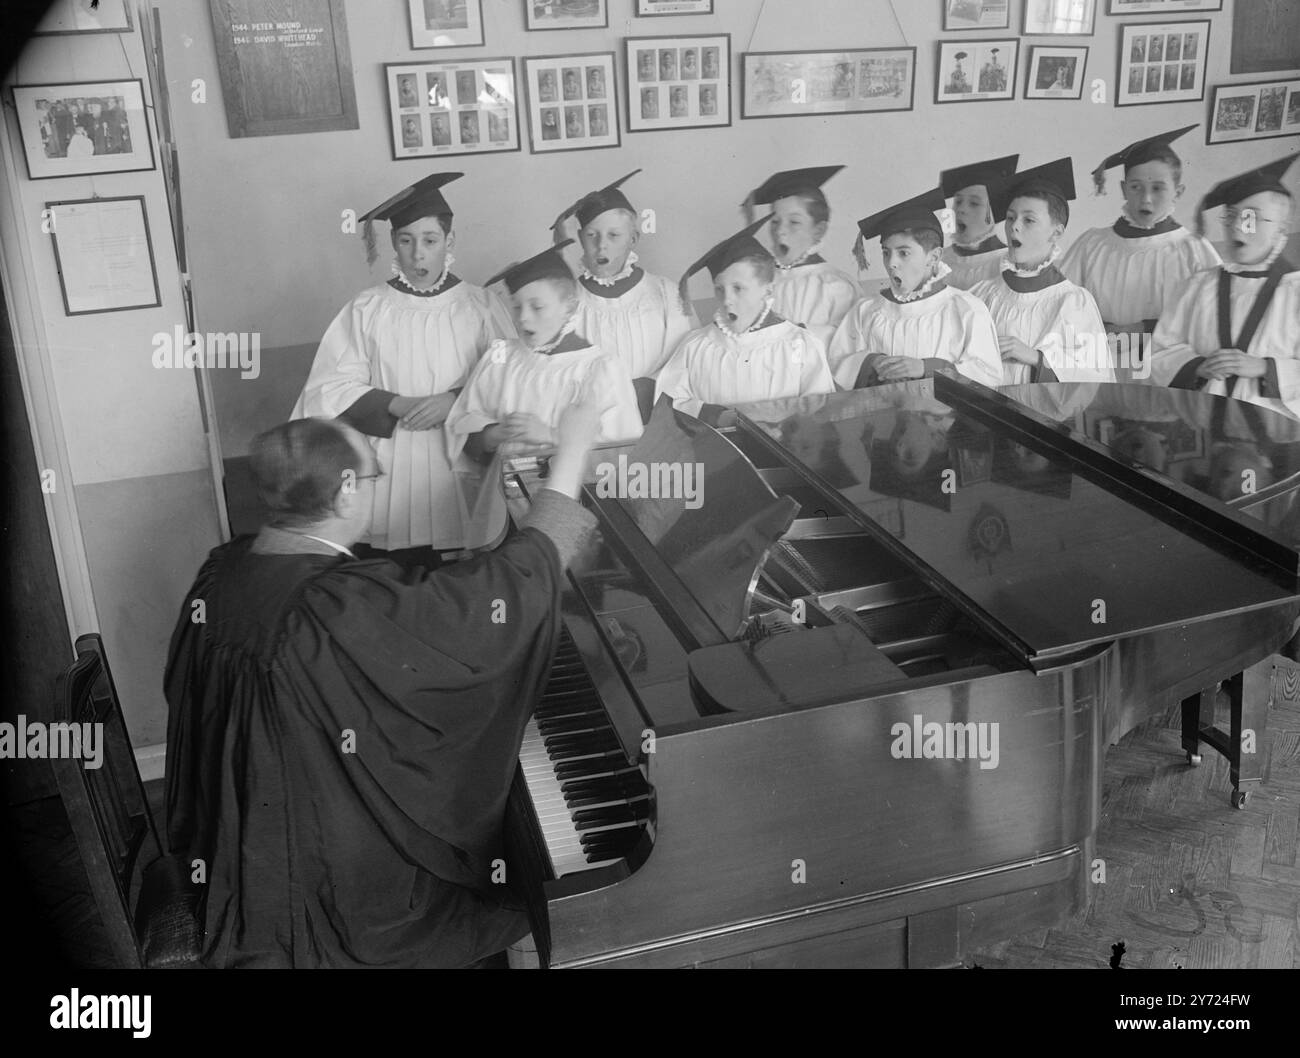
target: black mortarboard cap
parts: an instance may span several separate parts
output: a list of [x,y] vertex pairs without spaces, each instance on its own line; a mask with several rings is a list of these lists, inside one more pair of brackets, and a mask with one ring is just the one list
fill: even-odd
[[458,172],[432,174],[405,188],[359,218],[364,222],[363,231],[367,252],[367,262],[373,265],[376,255],[373,221],[387,219],[395,230],[423,217],[444,214],[451,215],[453,211],[441,193],[441,188],[464,175]]
[[[990,207],[996,219],[1004,217],[1011,202],[1016,196],[1027,195],[1056,197],[1063,205],[1076,198],[1072,158],[1064,157],[1016,174],[1005,180],[996,182],[989,190]],[[1068,205],[1065,210],[1068,219]]]
[[745,203],[747,220],[752,220],[752,210],[755,205],[774,204],[777,200],[804,191],[818,189],[832,177],[844,168],[843,164],[830,166],[810,167],[779,172],[771,176],[749,194]]
[[1201,202],[1201,211],[1219,206],[1232,205],[1250,196],[1266,191],[1271,191],[1290,195],[1290,191],[1282,184],[1281,179],[1293,163],[1300,158],[1300,152],[1296,152],[1222,181],[1211,188]]
[[876,236],[883,239],[894,233],[907,229],[930,229],[943,238],[943,229],[934,212],[946,209],[946,202],[941,188],[936,186],[912,198],[881,211],[859,221],[858,225],[862,240],[868,240]]
[[1019,154],[1011,155],[970,164],[946,170],[940,173],[940,185],[945,198],[950,198],[962,189],[977,185],[987,186],[992,182],[1009,177],[1014,173],[1019,160]]
[[530,283],[544,279],[573,279],[573,273],[560,251],[574,242],[572,239],[567,239],[524,261],[510,266],[486,281],[485,287],[504,280],[511,295]]
[[678,284],[683,304],[689,304],[688,289],[689,278],[706,266],[714,277],[739,260],[754,255],[770,256],[770,252],[753,236],[756,231],[771,219],[770,214],[751,223],[714,246],[686,270]]
[[577,216],[580,227],[584,227],[601,214],[612,209],[625,209],[635,214],[636,210],[620,189],[620,185],[643,170],[638,168],[600,189],[590,192],[575,202],[559,215],[551,226],[553,230],[558,229],[562,223],[571,216]]
[[1193,124],[1133,142],[1119,151],[1108,156],[1092,173],[1096,194],[1105,194],[1105,174],[1107,170],[1122,165],[1126,170],[1153,160],[1160,152],[1186,133],[1200,126]]
[[1282,182],[1282,178],[1290,167],[1300,158],[1300,152],[1296,152],[1224,180],[1213,186],[1200,202],[1197,229],[1203,231],[1203,213],[1215,207],[1233,205],[1253,195],[1270,190],[1291,197],[1291,192]]

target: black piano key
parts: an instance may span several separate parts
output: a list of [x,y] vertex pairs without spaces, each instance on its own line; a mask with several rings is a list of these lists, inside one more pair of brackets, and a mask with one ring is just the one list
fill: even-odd
[[603,713],[587,713],[564,717],[538,720],[537,725],[540,732],[544,737],[554,734],[576,733],[588,731],[597,732],[609,729]]
[[618,739],[610,732],[604,730],[579,733],[558,735],[543,740],[547,751],[552,760],[558,760],[571,756],[577,756],[598,753],[611,753],[619,749]]
[[604,756],[587,758],[556,764],[554,771],[556,776],[562,783],[571,779],[590,777],[614,770],[619,765],[619,761],[626,762],[619,753]]
[[582,780],[561,781],[561,789],[567,801],[570,795],[577,797],[603,792],[609,794],[613,797],[634,795],[644,791],[644,782],[638,784],[633,777],[640,777],[640,770],[634,767],[611,775]]
[[573,818],[576,829],[581,832],[599,826],[606,826],[619,823],[637,823],[637,817],[628,806],[610,806],[603,808],[580,811],[573,814]]

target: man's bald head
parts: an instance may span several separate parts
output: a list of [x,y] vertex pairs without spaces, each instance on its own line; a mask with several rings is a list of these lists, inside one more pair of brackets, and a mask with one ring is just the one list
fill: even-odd
[[283,423],[257,436],[250,448],[250,465],[260,498],[270,511],[270,525],[283,528],[302,528],[320,523],[335,515],[335,503],[342,489],[359,490],[361,481],[378,472],[377,462],[362,434],[338,420],[307,418]]

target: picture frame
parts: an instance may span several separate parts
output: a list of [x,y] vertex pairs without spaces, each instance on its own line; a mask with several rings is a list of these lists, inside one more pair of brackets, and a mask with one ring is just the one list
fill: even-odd
[[464,58],[422,62],[384,64],[384,77],[388,93],[393,160],[519,151],[521,147],[515,65],[512,57]]
[[714,14],[714,0],[636,0],[636,9],[635,13],[637,17],[654,17]]
[[1009,0],[941,0],[943,12],[943,32],[964,31],[985,31],[995,29],[1008,29],[1010,24],[1010,7]]
[[481,46],[485,44],[482,9],[482,0],[408,0],[408,9],[412,50]]
[[150,124],[145,109],[142,80],[138,79],[103,81],[71,82],[11,86],[29,176],[32,180],[150,170],[155,168]]
[[1189,11],[1222,11],[1223,0],[1108,0],[1108,14],[1123,16],[1138,14],[1177,14]]
[[732,124],[731,34],[624,37],[624,64],[627,128],[628,133],[675,129],[724,127]]
[[1115,103],[1117,107],[1204,100],[1206,63],[1210,40],[1211,22],[1207,19],[1157,23],[1121,23]]
[[1089,46],[1029,45],[1024,92],[1024,99],[1059,99],[1076,100],[1081,99],[1085,77]]
[[161,306],[160,290],[143,195],[45,202],[45,210],[52,220],[49,230],[66,316],[78,316]]
[[1300,77],[1245,83],[1221,84],[1213,86],[1209,116],[1206,123],[1206,144],[1211,145],[1300,135]]
[[130,8],[125,0],[100,0],[93,10],[86,3],[75,0],[56,0],[48,5],[46,13],[31,34],[39,36],[133,32],[134,26]]
[[742,119],[913,110],[915,97],[916,47],[901,47],[830,51],[752,52],[742,53]]
[[1232,28],[1230,71],[1231,75],[1252,74],[1276,74],[1300,70],[1300,3],[1262,3],[1258,0],[1235,0],[1232,6]]
[[938,58],[936,66],[935,104],[947,103],[1014,100],[1020,42],[1018,38],[1007,38],[964,40],[942,40],[938,42]]
[[274,16],[265,0],[208,0],[228,135],[237,138],[352,130],[360,128],[344,0],[295,0]]
[[525,15],[525,23],[527,31],[541,31],[608,28],[608,0],[523,0]]
[[1095,34],[1097,0],[1025,0],[1022,18],[1022,36],[1057,36],[1078,35],[1091,36]]
[[532,153],[596,149],[621,146],[616,74],[616,55],[613,51],[565,55],[528,57],[524,59],[523,78]]

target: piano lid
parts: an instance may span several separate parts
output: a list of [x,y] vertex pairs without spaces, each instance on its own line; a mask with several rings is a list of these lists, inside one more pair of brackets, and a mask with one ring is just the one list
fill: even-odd
[[1043,398],[1052,415],[1042,415],[981,386],[941,378],[741,407],[742,426],[783,454],[810,481],[845,498],[856,521],[1035,668],[1083,647],[1300,598],[1296,574],[1300,557],[1281,536],[1218,501],[1114,456],[1107,448],[1073,433],[1076,415],[1090,405],[1083,387],[1065,387]]
[[735,639],[745,629],[751,596],[770,548],[789,528],[799,510],[796,500],[776,495],[745,456],[712,427],[674,410],[666,399],[658,404],[641,438],[630,449],[606,450],[593,490],[598,500],[613,501],[625,512],[726,639]]

